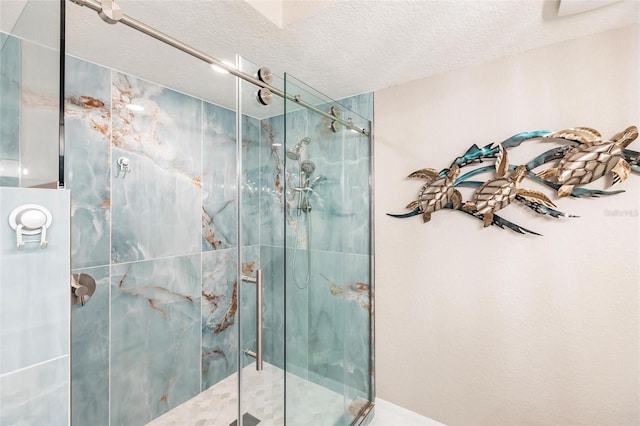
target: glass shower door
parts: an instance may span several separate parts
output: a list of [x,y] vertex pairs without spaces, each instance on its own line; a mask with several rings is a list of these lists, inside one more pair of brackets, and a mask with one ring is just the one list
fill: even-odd
[[[240,174],[239,210],[240,216],[238,233],[239,237],[238,290],[240,327],[239,348],[239,415],[244,426],[252,426],[256,424],[284,425],[284,271],[283,212],[284,190],[284,155],[283,100],[276,96],[259,100],[258,87],[238,78],[238,154]],[[258,77],[260,67],[239,56],[237,64],[240,71]],[[282,80],[273,75],[272,87],[282,87]]]
[[[372,171],[372,153],[369,121],[351,109],[355,109],[371,117],[372,112],[371,97],[365,96],[349,98],[350,105],[341,105],[289,75],[285,75],[286,100],[285,119],[287,164],[285,176],[287,204],[285,208],[286,274],[286,413],[287,425],[357,425],[372,406],[372,256],[372,194],[370,186]],[[364,129],[364,133],[349,129],[349,124],[356,128]]]
[[[241,171],[239,196],[238,309],[240,320],[239,355],[239,415],[244,425],[264,424],[273,425],[357,425],[372,406],[372,312],[371,167],[370,123],[346,106],[338,104],[289,76],[281,79],[274,75],[270,84],[287,96],[264,97],[258,86],[238,80],[238,166]],[[238,58],[238,69],[257,78],[265,71],[243,58]],[[353,98],[351,106],[372,116],[371,96]],[[365,130],[364,134],[348,130],[347,123]]]

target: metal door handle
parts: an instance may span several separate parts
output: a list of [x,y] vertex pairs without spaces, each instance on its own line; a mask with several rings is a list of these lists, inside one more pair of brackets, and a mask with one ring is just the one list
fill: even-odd
[[256,359],[256,371],[263,371],[263,358],[262,335],[263,322],[262,315],[262,302],[263,280],[262,270],[259,268],[256,272],[256,277],[254,278],[246,276],[242,276],[242,280],[256,284],[256,351],[247,350],[246,354]]

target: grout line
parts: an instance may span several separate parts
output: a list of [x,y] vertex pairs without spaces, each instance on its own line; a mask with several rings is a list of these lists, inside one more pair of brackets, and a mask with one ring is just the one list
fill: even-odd
[[[76,268],[73,270],[82,270],[105,267],[124,265],[152,261],[169,259],[196,255],[204,253],[223,252],[226,250],[237,250],[236,246],[227,247],[213,250],[207,250],[191,252],[173,255],[158,257],[151,258],[147,259],[141,259],[123,262],[95,265]],[[111,238],[110,243],[111,245]]]
[[70,358],[70,354],[66,354],[64,355],[60,355],[60,356],[43,361],[23,367],[19,368],[19,369],[8,372],[1,374],[0,373],[0,378],[4,378],[9,376],[29,369],[38,367],[46,364],[52,362],[68,357]]
[[[200,327],[198,328],[200,336],[200,341],[198,357],[199,369],[199,383],[198,394],[202,393],[203,379],[203,367],[202,363],[203,359],[203,334],[204,320],[202,315],[204,306],[204,298],[202,295],[204,292],[204,277],[205,273],[204,268],[204,253],[201,246],[200,254],[200,287],[199,285],[200,292],[199,296],[200,300],[200,315],[199,319]],[[200,192],[201,208],[204,209],[204,186],[205,182],[204,177],[204,140],[205,118],[205,108],[204,101],[201,101],[201,120],[200,131],[201,135],[200,142],[200,165],[201,185]],[[201,245],[203,237],[201,231],[200,235]]]
[[111,425],[111,393],[112,357],[112,287],[111,283],[112,277],[112,237],[113,217],[112,213],[113,209],[113,71],[109,69],[109,94],[110,116],[110,130],[108,143],[109,181],[109,191],[111,202],[109,206],[109,249],[108,256],[109,260],[108,279],[108,290],[107,294],[108,300],[108,340],[107,344],[108,360],[108,382],[107,405],[108,411],[107,415],[108,421],[107,425]]

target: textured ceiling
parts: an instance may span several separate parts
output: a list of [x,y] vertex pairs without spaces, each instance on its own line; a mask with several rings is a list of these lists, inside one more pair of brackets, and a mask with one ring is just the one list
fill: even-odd
[[[585,13],[558,18],[558,1],[519,0],[509,1],[465,1],[461,0],[437,1],[348,0],[328,2],[313,14],[280,28],[243,0],[222,1],[216,0],[181,1],[169,0],[117,0],[126,14],[215,57],[232,61],[237,53],[278,73],[286,71],[334,98],[375,90],[570,39],[629,25],[639,20],[640,6],[637,1],[627,0]],[[133,74],[229,107],[235,106],[234,78],[214,72],[205,64],[121,24],[107,25],[91,9],[67,2],[67,52],[85,59]]]

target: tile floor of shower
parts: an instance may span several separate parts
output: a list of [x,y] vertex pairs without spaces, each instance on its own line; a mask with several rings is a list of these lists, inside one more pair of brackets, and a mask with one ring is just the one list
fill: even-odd
[[[212,387],[149,423],[148,426],[228,426],[237,419],[238,393],[238,374],[234,373]],[[343,395],[289,373],[286,374],[287,387],[296,390],[288,395],[287,414],[287,425],[300,426],[316,426],[340,424],[345,409],[356,409],[367,404],[365,400],[350,401],[346,408]],[[267,426],[284,424],[284,391],[283,370],[265,362],[263,371],[257,372],[254,364],[247,365],[242,372],[243,395],[245,395],[243,410],[259,420],[258,424]],[[386,401],[377,399],[374,418],[370,426],[435,426],[439,423]],[[312,401],[311,405],[302,401]]]
[[[237,418],[238,392],[238,374],[234,373],[212,387],[147,424],[153,426],[228,426]],[[288,388],[296,390],[288,395],[287,414],[287,424],[305,426],[313,426],[335,424],[343,417],[344,399],[343,395],[287,372],[286,380]],[[263,371],[257,372],[253,363],[243,368],[242,376],[243,410],[259,420],[261,425],[284,425],[284,391],[283,370],[265,362]],[[359,399],[350,403],[350,407],[364,406],[367,401]],[[312,404],[305,403],[312,400]]]

